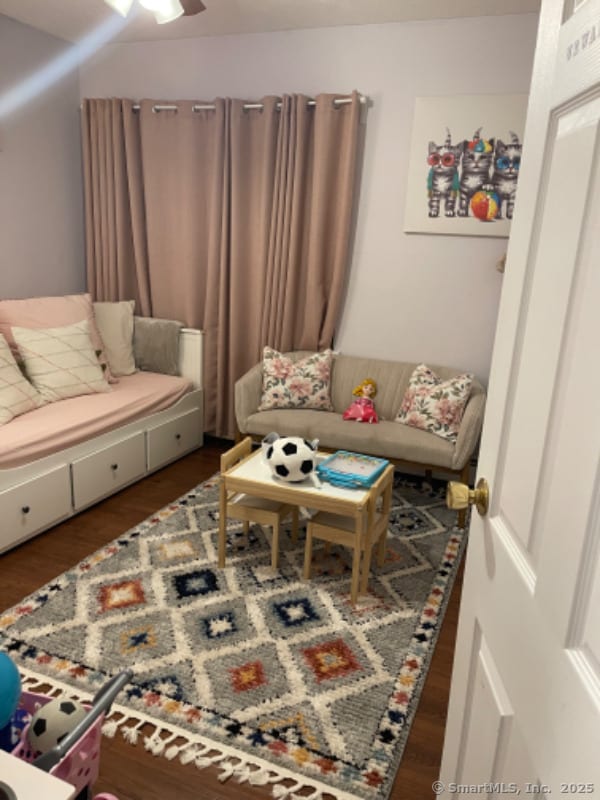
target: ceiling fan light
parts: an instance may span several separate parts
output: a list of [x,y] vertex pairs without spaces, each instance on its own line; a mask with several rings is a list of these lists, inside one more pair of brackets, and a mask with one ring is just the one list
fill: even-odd
[[184,14],[184,9],[179,0],[162,0],[160,8],[155,10],[154,13],[155,18],[158,24],[164,24],[173,21]]
[[140,5],[149,10],[155,12],[160,10],[164,4],[164,0],[139,0]]
[[133,4],[133,0],[105,0],[106,3],[118,13],[125,17],[126,17],[130,10]]

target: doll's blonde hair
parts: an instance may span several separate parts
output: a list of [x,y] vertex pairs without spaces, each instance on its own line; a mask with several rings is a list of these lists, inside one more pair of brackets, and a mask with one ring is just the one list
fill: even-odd
[[377,386],[375,380],[368,378],[364,380],[363,379],[362,383],[355,387],[352,393],[354,397],[362,395],[363,388],[367,385],[371,386],[373,390],[372,397],[376,396],[377,392]]

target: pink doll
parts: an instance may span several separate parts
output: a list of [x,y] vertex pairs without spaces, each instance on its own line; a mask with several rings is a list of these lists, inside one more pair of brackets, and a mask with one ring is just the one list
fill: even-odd
[[353,390],[353,394],[356,398],[344,412],[343,417],[344,420],[352,420],[360,422],[377,423],[378,419],[372,398],[377,394],[377,386],[373,379],[367,378]]

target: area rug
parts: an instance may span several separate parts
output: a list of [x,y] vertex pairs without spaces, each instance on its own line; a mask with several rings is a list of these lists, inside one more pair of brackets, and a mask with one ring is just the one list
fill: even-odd
[[45,685],[77,697],[89,697],[115,673],[133,664],[134,680],[121,692],[103,732],[144,744],[152,753],[199,766],[217,765],[223,780],[230,778],[270,787],[274,796],[318,800],[324,793],[345,800],[381,800],[389,796],[428,668],[462,550],[464,533],[453,527],[457,516],[444,507],[444,482],[418,480],[396,472],[386,561],[371,573],[368,593],[354,608],[350,602],[351,552],[335,546],[327,556],[320,542],[314,544],[312,581],[302,582],[304,525],[295,544],[286,529],[281,535],[279,571],[271,570],[269,535],[255,525],[247,537],[235,522],[229,528],[227,568],[217,569],[218,477],[207,481],[60,576],[0,616],[0,647],[16,661],[28,690]]

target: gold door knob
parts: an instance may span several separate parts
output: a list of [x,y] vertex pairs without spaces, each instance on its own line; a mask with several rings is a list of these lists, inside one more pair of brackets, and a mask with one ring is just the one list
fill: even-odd
[[480,478],[475,489],[470,489],[466,484],[452,481],[447,484],[446,501],[448,508],[455,510],[461,510],[466,508],[471,505],[475,505],[480,515],[485,516],[488,510],[489,502],[489,489],[488,484],[485,478]]

